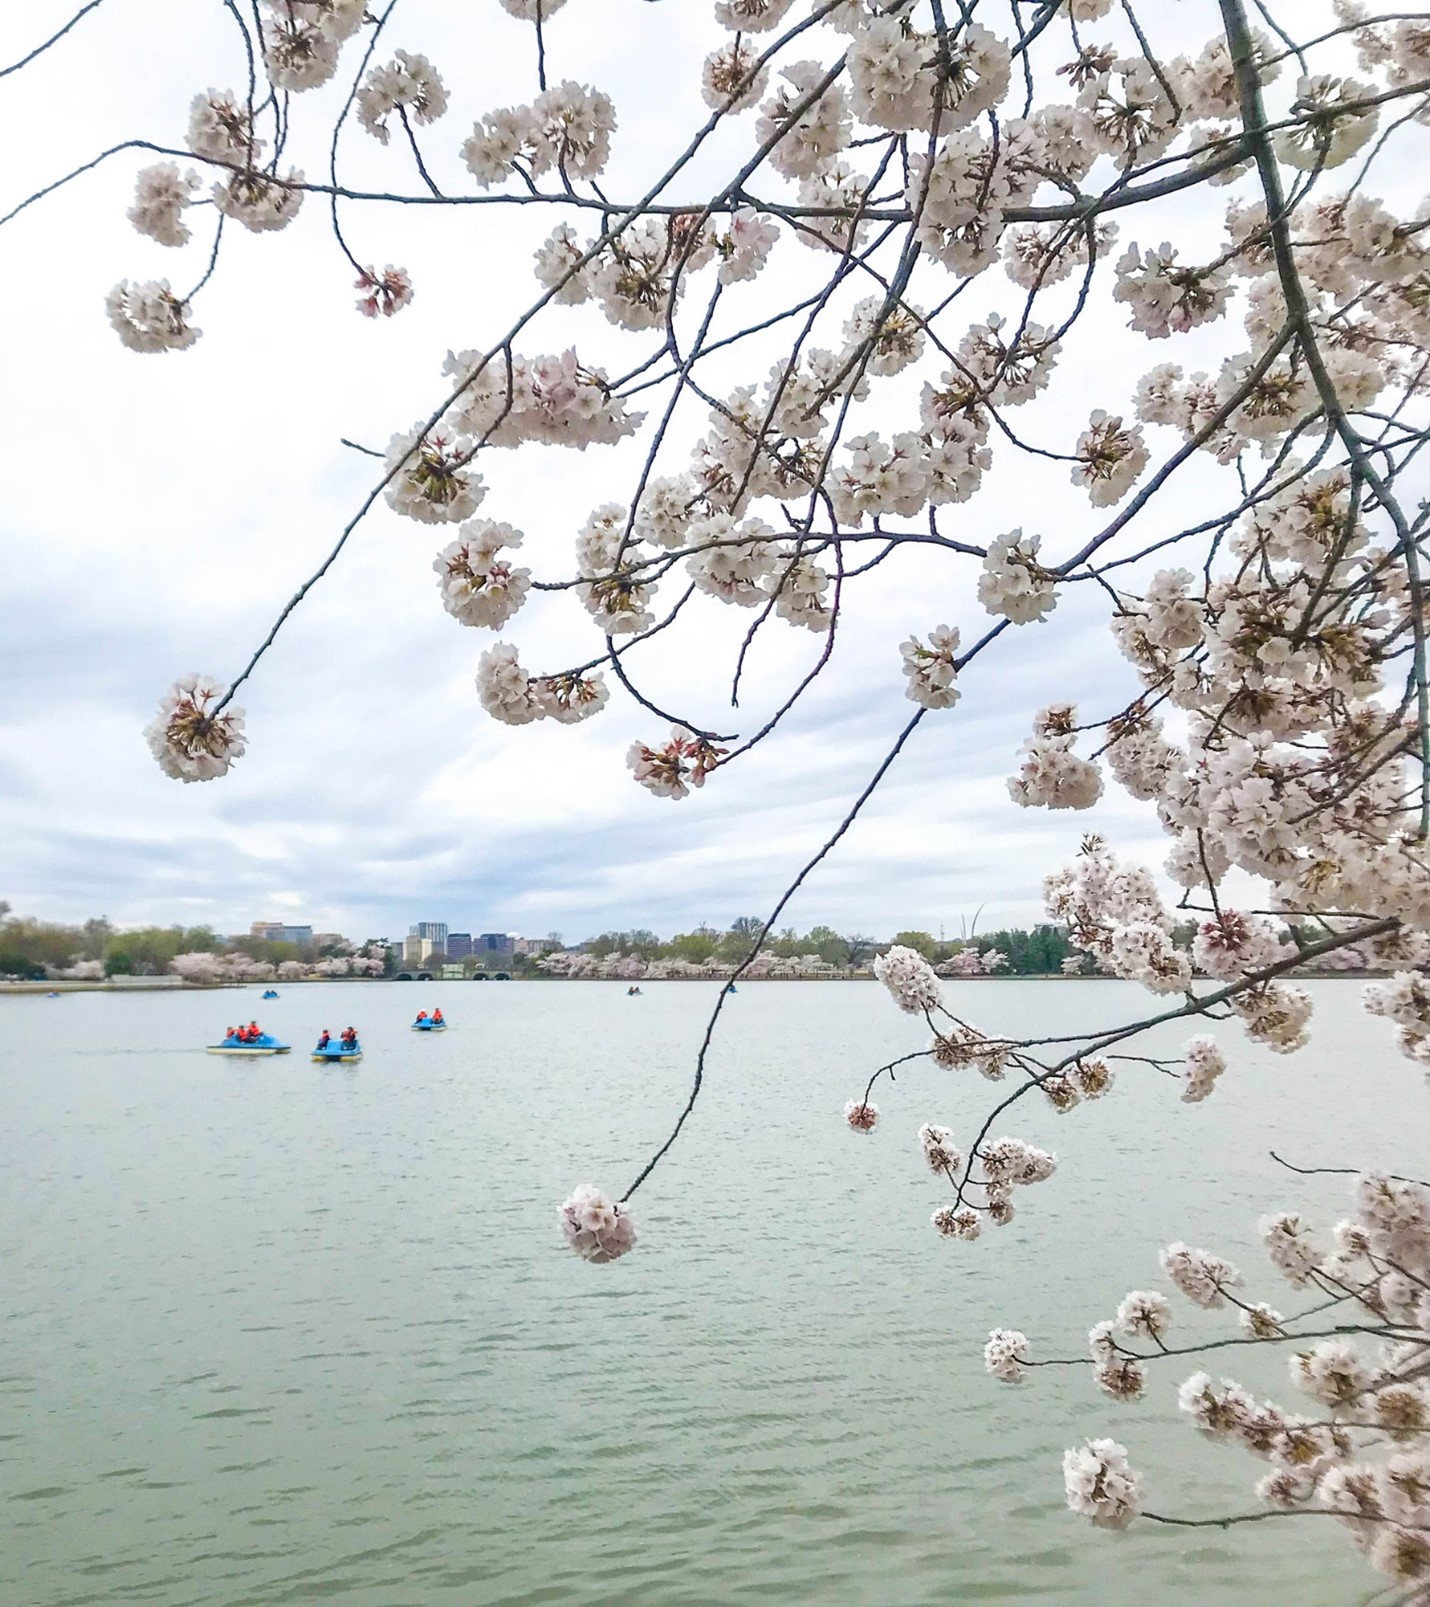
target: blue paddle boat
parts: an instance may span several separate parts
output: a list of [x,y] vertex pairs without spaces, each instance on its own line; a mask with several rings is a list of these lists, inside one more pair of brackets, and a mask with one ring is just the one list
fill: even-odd
[[446,1030],[447,1022],[443,1019],[434,1019],[423,1012],[411,1025],[411,1030],[429,1032]]
[[264,1001],[278,999],[280,996],[276,990],[268,989],[261,996]]
[[266,1033],[260,1033],[257,1038],[240,1039],[233,1035],[227,1036],[220,1044],[207,1046],[205,1051],[211,1054],[252,1057],[285,1054],[290,1052],[291,1046]]
[[322,1048],[315,1047],[311,1054],[311,1060],[318,1063],[339,1062],[349,1063],[361,1060],[364,1054],[359,1040],[344,1045],[340,1040],[332,1040]]

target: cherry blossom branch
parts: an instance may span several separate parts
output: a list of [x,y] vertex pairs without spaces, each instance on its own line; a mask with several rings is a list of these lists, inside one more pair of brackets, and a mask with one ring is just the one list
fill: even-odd
[[102,4],[104,0],[88,0],[73,17],[56,32],[22,58],[6,67],[0,69],[0,79],[24,68],[69,34],[83,18]]
[[927,711],[919,709],[908,721],[871,778],[833,832],[787,886],[768,917],[753,947],[722,988],[707,1023],[696,1060],[691,1091],[670,1135],[653,1155],[621,1197],[621,1204],[628,1201],[675,1143],[701,1092],[706,1060],[716,1026],[731,990],[757,957],[784,910],[808,877],[845,835],[876,790]]
[[[1365,1168],[1343,1167],[1301,1167],[1286,1160],[1273,1150],[1268,1150],[1270,1158],[1286,1169],[1301,1175],[1338,1175],[1359,1176]],[[1430,1183],[1423,1179],[1411,1178],[1392,1173],[1384,1174],[1395,1181],[1413,1183],[1420,1187],[1430,1188]]]

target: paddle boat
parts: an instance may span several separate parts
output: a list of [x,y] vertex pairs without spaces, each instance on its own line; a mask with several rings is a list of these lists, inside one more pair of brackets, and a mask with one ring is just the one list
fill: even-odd
[[637,986],[629,986],[627,992],[627,996],[642,996],[642,989]]
[[268,989],[261,996],[264,1001],[278,999],[280,996],[276,990]]
[[360,1041],[354,1040],[346,1044],[336,1038],[323,1047],[315,1047],[310,1057],[313,1062],[339,1062],[350,1063],[363,1059],[363,1053]]
[[411,1030],[429,1032],[446,1030],[447,1022],[439,1016],[429,1016],[425,1011],[419,1013],[418,1017],[411,1023]]
[[228,1035],[220,1044],[206,1046],[206,1052],[217,1055],[248,1056],[267,1056],[290,1053],[291,1046],[266,1033],[260,1033],[257,1038],[240,1039],[235,1035]]

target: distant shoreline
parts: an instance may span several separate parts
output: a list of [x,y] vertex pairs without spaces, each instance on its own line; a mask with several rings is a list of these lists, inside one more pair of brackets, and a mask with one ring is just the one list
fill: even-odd
[[[171,976],[113,978],[103,981],[0,981],[0,995],[25,996],[98,992],[112,994],[155,992],[248,991],[273,985],[261,982],[193,983]],[[566,977],[540,975],[499,979],[504,981],[550,983],[597,983],[640,987],[689,982],[725,984],[730,977],[656,977],[652,978]],[[1125,981],[1107,974],[1065,975],[1061,973],[1004,973],[973,977],[961,976],[939,977],[941,983],[1056,981],[1062,983]],[[747,976],[737,978],[737,986],[776,983],[873,982],[877,979],[867,972],[825,976],[781,977]],[[1310,969],[1291,973],[1302,979],[1356,981],[1388,977],[1392,971],[1370,968],[1355,971]],[[397,982],[397,978],[347,976],[306,978],[284,981],[283,989],[319,983],[332,984]],[[455,979],[432,978],[428,984],[406,979],[415,986],[499,980],[493,977]]]

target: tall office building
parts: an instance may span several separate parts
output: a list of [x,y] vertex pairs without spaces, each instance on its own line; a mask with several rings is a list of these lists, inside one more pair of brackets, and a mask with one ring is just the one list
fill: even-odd
[[311,925],[291,925],[279,922],[256,921],[251,925],[250,934],[252,938],[273,942],[285,942],[308,946],[314,942],[313,929]]
[[482,933],[476,941],[475,952],[502,955],[511,955],[514,951],[515,938],[510,934],[502,933]]
[[438,922],[420,922],[410,927],[410,934],[432,944],[434,948],[444,950],[448,936],[448,927],[446,923]]
[[473,952],[473,945],[472,934],[465,932],[449,932],[447,939],[445,951],[449,960],[454,961],[459,961],[470,957]]

